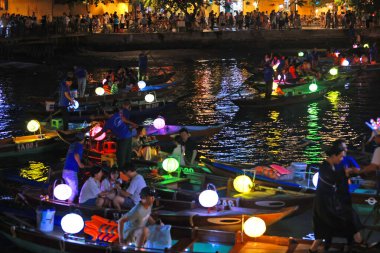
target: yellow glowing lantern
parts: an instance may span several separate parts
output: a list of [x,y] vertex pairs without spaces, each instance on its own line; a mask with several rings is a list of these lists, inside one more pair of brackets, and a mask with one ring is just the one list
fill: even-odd
[[172,157],[168,157],[170,158],[167,158],[163,161],[162,166],[164,170],[170,173],[171,173],[177,170],[179,166],[179,164],[178,160]]
[[253,183],[253,182],[248,176],[244,175],[240,175],[235,178],[233,182],[234,189],[238,192],[242,193],[246,193],[250,192],[254,184]]
[[27,126],[27,130],[31,132],[36,132],[40,127],[40,123],[36,120],[32,120],[28,122]]
[[336,68],[331,68],[329,71],[330,75],[333,75],[334,76],[338,74],[338,69]]
[[97,87],[95,90],[96,95],[100,96],[104,95],[105,91],[104,88],[100,87]]
[[274,82],[273,82],[272,86],[272,90],[275,91],[278,87],[278,83]]
[[366,43],[362,46],[365,48],[369,48],[369,44],[367,43]]
[[250,237],[259,237],[265,233],[266,229],[266,225],[264,221],[260,218],[256,217],[252,217],[245,221],[245,222],[243,226],[243,229],[246,235]]
[[145,101],[149,103],[152,103],[154,101],[155,97],[153,94],[150,93],[145,96]]

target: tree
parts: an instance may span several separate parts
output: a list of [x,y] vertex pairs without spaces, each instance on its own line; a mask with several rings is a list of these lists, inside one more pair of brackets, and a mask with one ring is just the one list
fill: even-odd
[[197,13],[198,11],[204,3],[204,1],[202,0],[157,0],[158,7],[170,12],[174,12],[178,10],[180,10],[184,13],[188,15],[189,13],[190,15],[189,10],[192,10],[192,13]]
[[307,2],[306,0],[292,0],[289,5],[290,6],[294,6],[294,13],[297,9],[297,6],[303,7],[304,6],[308,3]]

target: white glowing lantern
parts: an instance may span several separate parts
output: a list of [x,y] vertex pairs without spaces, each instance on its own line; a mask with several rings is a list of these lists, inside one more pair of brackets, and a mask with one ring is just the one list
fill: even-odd
[[216,191],[207,189],[207,190],[202,191],[200,195],[199,196],[199,203],[204,207],[208,208],[213,207],[218,203],[219,199],[218,195]]
[[334,76],[338,74],[338,69],[336,68],[331,68],[329,71],[330,74]]
[[246,193],[250,192],[253,186],[254,186],[253,182],[248,176],[244,175],[240,175],[236,177],[233,182],[234,189],[238,192],[242,193]]
[[[90,136],[93,137],[98,133],[101,131],[102,131],[102,127],[101,127],[98,125],[94,126],[90,131]],[[94,139],[97,141],[100,141],[104,139],[106,137],[106,133],[102,133],[101,135]]]
[[250,237],[259,237],[263,235],[265,233],[266,229],[266,225],[264,221],[260,218],[256,217],[252,217],[245,221],[245,222],[243,226],[243,229],[246,235]]
[[153,94],[149,93],[150,94],[145,95],[145,101],[149,103],[151,103],[155,100],[155,96]]
[[316,83],[313,83],[309,85],[309,89],[312,93],[313,92],[317,91],[318,87]]
[[40,127],[40,123],[36,120],[32,120],[28,122],[27,126],[27,130],[31,132],[36,132]]
[[345,59],[344,59],[341,64],[341,66],[349,66],[349,61]]
[[73,100],[72,105],[71,103],[68,107],[68,110],[75,110],[79,108],[79,102],[77,100]]
[[59,184],[54,188],[54,192],[53,193],[55,198],[58,198],[56,199],[64,201],[68,199],[69,199],[72,194],[72,190],[70,186],[66,184]]
[[73,213],[69,213],[71,214],[67,214],[62,218],[61,222],[61,226],[62,230],[66,233],[75,234],[79,232],[83,229],[84,225],[84,223],[83,219],[80,215]]
[[103,87],[97,87],[95,90],[96,95],[100,96],[104,95],[105,91]]
[[142,81],[138,81],[138,84],[137,82],[139,89],[143,89],[147,86],[146,85],[145,81],[141,80]]
[[305,56],[304,55],[304,52],[300,51],[302,52],[298,52],[298,56],[301,57]]
[[102,84],[104,85],[107,81],[107,79],[103,79]]
[[319,176],[319,172],[315,173],[312,179],[312,182],[315,188],[316,186],[317,188]]
[[165,119],[163,117],[160,117],[156,118],[153,122],[153,126],[157,129],[161,129],[165,127],[166,123],[165,124]]

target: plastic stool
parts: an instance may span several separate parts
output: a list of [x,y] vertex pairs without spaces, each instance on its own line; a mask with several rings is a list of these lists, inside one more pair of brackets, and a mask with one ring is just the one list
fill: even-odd
[[103,143],[103,153],[108,153],[106,154],[112,153],[116,153],[116,143],[112,141],[106,141],[104,142]]
[[101,163],[104,162],[106,162],[109,167],[113,167],[114,164],[116,164],[116,154],[102,154],[101,157]]
[[56,128],[54,129],[59,129],[63,127],[63,119],[61,118],[55,118],[51,120],[51,127]]

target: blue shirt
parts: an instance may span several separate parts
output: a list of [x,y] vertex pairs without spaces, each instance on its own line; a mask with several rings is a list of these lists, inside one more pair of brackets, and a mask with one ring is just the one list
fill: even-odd
[[121,114],[120,112],[115,112],[117,113],[113,114],[111,118],[107,119],[107,120],[103,129],[105,130],[103,131],[111,130],[114,135],[115,135],[117,139],[123,139],[132,138],[132,133],[130,130],[128,125],[122,121]]
[[353,157],[348,156],[344,156],[341,162],[337,165],[335,165],[335,169],[337,170],[341,170],[342,169],[354,167],[356,168],[360,168],[360,167]]
[[79,166],[76,160],[75,159],[74,155],[77,154],[79,155],[80,159],[82,158],[83,150],[83,144],[82,144],[78,142],[75,142],[71,144],[70,145],[67,153],[65,162],[64,167],[65,170],[70,170],[76,172],[78,172],[79,168]]
[[264,77],[264,81],[266,82],[273,81],[273,79],[274,71],[272,67],[268,66],[266,67],[265,67],[263,71]]
[[85,78],[86,76],[86,70],[84,68],[78,67],[77,67],[75,71],[75,76],[78,78]]
[[65,96],[65,92],[69,92],[67,93],[70,94],[70,90],[68,86],[66,84],[66,80],[62,80],[60,83],[59,94],[59,99],[58,106],[62,107],[66,107],[70,104],[70,100]]
[[127,119],[129,120],[130,118],[131,113],[130,110],[126,109],[123,109],[122,112],[123,116]]

